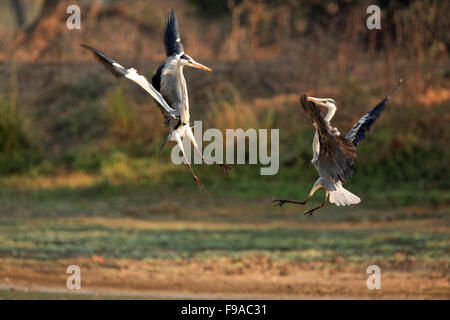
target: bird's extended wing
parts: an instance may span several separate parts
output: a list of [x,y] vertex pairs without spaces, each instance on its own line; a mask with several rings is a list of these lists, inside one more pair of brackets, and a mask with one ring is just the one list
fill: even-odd
[[132,68],[128,69],[125,68],[102,52],[98,50],[87,45],[83,44],[82,46],[88,49],[93,52],[96,58],[108,69],[117,77],[123,76],[127,78],[136,83],[152,96],[156,101],[161,110],[165,116],[169,117],[175,120],[177,119],[175,110],[168,105],[168,104],[158,91],[150,84],[144,76],[138,74],[136,70]]
[[387,103],[391,97],[401,86],[403,80],[401,79],[397,87],[384,99],[371,110],[358,120],[351,129],[345,137],[351,141],[356,148],[359,144],[365,137],[367,131],[369,131],[371,126],[380,115],[384,109]]
[[164,41],[166,49],[166,53],[168,57],[174,54],[182,54],[184,50],[182,45],[178,28],[178,25],[174,10],[172,9],[168,16],[166,20],[165,26],[164,37]]
[[324,173],[328,177],[336,181],[340,180],[345,183],[350,178],[353,173],[353,165],[356,155],[355,148],[351,142],[351,141],[331,133],[331,127],[323,118],[317,105],[311,101],[307,101],[307,97],[303,95],[300,100],[301,105],[310,119],[311,119],[319,135],[320,149],[319,156],[316,163],[320,173]]

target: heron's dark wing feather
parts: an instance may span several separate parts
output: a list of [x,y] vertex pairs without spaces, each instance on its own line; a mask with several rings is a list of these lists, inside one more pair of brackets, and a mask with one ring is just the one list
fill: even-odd
[[[165,65],[164,62],[158,69],[157,71],[152,78],[152,84],[155,89],[159,92],[160,92],[164,99],[170,104],[170,100],[169,102],[167,95],[166,97],[162,91],[161,93],[161,77],[162,71]],[[170,119],[163,111],[162,113],[164,117],[164,124],[167,128],[170,124]]]
[[164,38],[164,40],[166,51],[168,57],[174,54],[180,54],[184,52],[183,46],[181,42],[178,26],[177,20],[173,8],[166,19]]
[[165,63],[161,64],[152,78],[152,84],[155,89],[159,92],[161,92],[161,76],[163,68],[164,68],[165,64],[163,64]]
[[85,44],[82,44],[81,46],[93,52],[98,61],[104,65],[108,70],[110,70],[113,75],[117,77],[124,76],[126,75],[128,71],[123,67],[117,63],[112,59],[106,55],[102,52],[96,49]]
[[81,45],[93,52],[97,59],[111,71],[114,75],[119,76],[123,76],[138,84],[141,87],[153,97],[157,103],[158,106],[163,113],[165,117],[168,117],[177,120],[176,114],[174,109],[170,107],[160,93],[149,83],[145,77],[137,73],[135,69],[132,68],[128,69],[125,68],[102,52],[96,49],[86,45]]
[[319,134],[320,150],[318,159],[316,163],[320,174],[324,174],[327,178],[331,178],[336,181],[340,180],[345,183],[353,174],[353,165],[356,154],[355,148],[350,140],[341,137],[337,135],[332,134],[328,122],[324,120],[317,105],[311,101],[307,101],[306,95],[303,95],[300,101],[303,108],[308,116],[312,121],[314,126]]
[[367,131],[369,131],[371,126],[380,115],[384,109],[387,103],[391,97],[401,86],[402,81],[401,79],[399,84],[388,96],[375,106],[372,110],[367,113],[357,121],[349,132],[346,136],[347,139],[351,140],[355,147],[359,145],[359,144],[365,137]]

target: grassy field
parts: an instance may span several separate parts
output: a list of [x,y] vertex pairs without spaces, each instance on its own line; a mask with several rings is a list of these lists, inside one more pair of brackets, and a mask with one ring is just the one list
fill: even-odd
[[[272,206],[270,193],[263,189],[238,197],[233,185],[223,183],[204,191],[188,188],[178,188],[176,200],[168,195],[174,189],[166,185],[95,185],[87,187],[59,187],[35,190],[2,190],[0,197],[0,286],[20,291],[0,291],[2,298],[80,298],[65,291],[65,268],[71,264],[80,265],[82,273],[83,298],[95,299],[105,297],[175,298],[180,297],[206,298],[211,297],[312,298],[321,297],[363,298],[448,298],[450,293],[448,282],[450,227],[446,198],[439,198],[440,204],[423,204],[419,199],[406,206],[389,204],[389,191],[377,195],[376,201],[366,192],[361,206],[342,208],[330,206],[310,217],[303,216],[304,208],[291,206],[280,209]],[[374,293],[365,288],[366,268],[372,264],[380,265],[383,273],[382,291]],[[321,201],[317,195],[309,207]],[[297,188],[304,194],[309,186]],[[272,185],[267,190],[276,190],[278,186]]]

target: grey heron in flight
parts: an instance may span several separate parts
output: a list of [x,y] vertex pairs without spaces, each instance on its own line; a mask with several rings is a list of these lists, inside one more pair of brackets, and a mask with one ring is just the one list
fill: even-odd
[[177,20],[173,8],[166,19],[164,34],[164,41],[167,57],[152,78],[151,85],[146,78],[138,73],[134,68],[127,69],[109,57],[101,51],[84,44],[82,46],[92,51],[98,60],[104,65],[117,77],[123,76],[128,79],[136,83],[154,98],[164,117],[164,125],[170,129],[169,134],[161,146],[161,150],[167,141],[175,141],[181,150],[184,158],[198,186],[203,189],[201,181],[195,174],[186,156],[182,141],[183,137],[187,136],[202,159],[204,161],[208,161],[220,165],[224,171],[231,169],[228,165],[211,160],[203,157],[194,137],[190,123],[189,101],[186,83],[183,73],[183,68],[186,66],[204,70],[211,71],[211,69],[197,62],[185,53],[180,37]]
[[[325,189],[325,196],[321,205],[305,212],[305,214],[310,215],[315,211],[325,206],[328,196],[330,196],[329,201],[339,206],[343,206],[360,203],[361,199],[341,186],[352,176],[354,160],[356,157],[356,148],[365,137],[366,133],[384,109],[391,96],[400,88],[402,81],[401,79],[399,85],[384,99],[371,110],[357,121],[345,137],[341,137],[339,131],[335,128],[331,126],[330,122],[337,109],[335,101],[329,98],[320,98],[301,96],[300,103],[316,129],[312,147],[313,151],[313,158],[311,161],[316,168],[320,176],[313,186],[305,201],[289,200],[281,199],[273,200],[276,206],[282,207],[286,203],[290,203],[304,205],[313,194],[320,188]],[[328,109],[326,116],[322,117],[320,110],[318,106],[324,107]]]

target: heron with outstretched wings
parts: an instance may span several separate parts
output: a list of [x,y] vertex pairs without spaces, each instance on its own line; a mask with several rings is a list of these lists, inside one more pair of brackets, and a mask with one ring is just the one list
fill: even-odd
[[185,53],[180,37],[177,20],[175,16],[174,9],[167,16],[164,33],[164,40],[167,57],[152,78],[152,84],[144,76],[139,74],[134,68],[127,69],[115,61],[99,50],[83,44],[82,46],[90,50],[101,63],[117,77],[124,77],[136,83],[152,96],[163,114],[165,126],[170,128],[169,134],[163,143],[161,149],[167,141],[175,141],[181,150],[184,158],[198,186],[202,188],[203,186],[200,180],[195,174],[186,156],[182,141],[183,137],[187,136],[202,159],[220,165],[224,171],[231,169],[228,165],[205,158],[199,148],[194,137],[190,123],[189,101],[186,83],[182,69],[186,66],[204,70],[211,71],[211,69],[197,62]]
[[[315,166],[320,176],[314,184],[312,189],[304,201],[279,199],[273,200],[276,206],[280,207],[287,203],[291,203],[304,205],[315,192],[320,188],[325,189],[325,196],[321,205],[305,212],[310,215],[315,211],[324,207],[329,195],[329,201],[339,206],[355,204],[360,203],[361,199],[343,187],[343,186],[353,174],[353,166],[356,155],[356,148],[363,139],[371,126],[380,115],[390,98],[401,86],[402,81],[401,79],[399,85],[384,99],[370,111],[358,120],[345,137],[341,137],[339,131],[335,128],[331,126],[330,122],[337,109],[335,101],[329,98],[318,98],[302,96],[300,100],[300,104],[312,122],[316,130],[313,142],[313,157],[312,162]],[[326,116],[322,117],[319,106],[325,107],[329,110]]]

